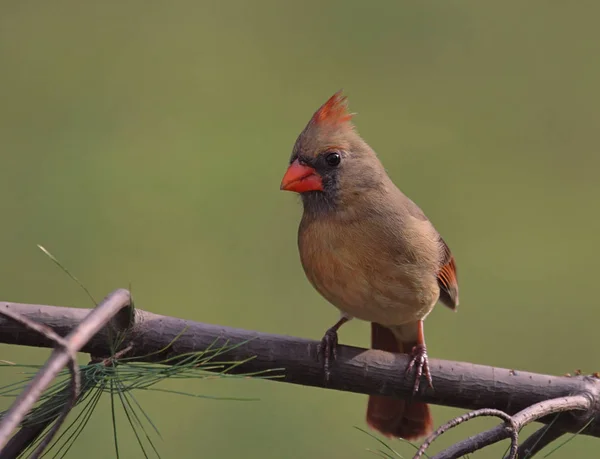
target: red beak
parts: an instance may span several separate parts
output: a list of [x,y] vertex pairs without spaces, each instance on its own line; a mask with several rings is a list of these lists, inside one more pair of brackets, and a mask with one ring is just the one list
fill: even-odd
[[297,159],[291,163],[282,180],[280,188],[281,190],[297,192],[300,193],[310,191],[323,191],[322,179],[318,174],[315,169],[309,166],[303,165]]

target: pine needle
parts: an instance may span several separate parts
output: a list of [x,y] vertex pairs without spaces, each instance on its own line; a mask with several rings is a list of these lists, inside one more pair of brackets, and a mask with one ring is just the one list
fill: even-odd
[[[103,395],[107,395],[110,401],[114,448],[116,457],[120,459],[120,453],[117,420],[117,399],[121,406],[144,457],[149,458],[151,453],[160,459],[160,455],[152,437],[161,438],[159,429],[134,396],[136,390],[161,392],[200,399],[239,401],[257,401],[257,398],[220,397],[155,387],[165,379],[191,379],[212,380],[222,378],[275,378],[284,377],[283,368],[274,369],[243,374],[230,374],[235,369],[255,357],[237,361],[230,361],[226,359],[228,352],[248,343],[251,339],[234,344],[217,338],[204,350],[170,357],[154,363],[147,363],[148,358],[165,353],[186,332],[187,326],[164,348],[141,357],[120,357],[114,350],[121,348],[127,334],[121,333],[109,337],[113,358],[80,366],[82,389],[73,409],[80,411],[73,420],[66,425],[44,452],[42,457],[64,458],[86,427]],[[23,421],[21,426],[31,426],[47,423],[46,431],[59,415],[66,401],[69,383],[69,370],[63,370],[52,385],[43,393],[35,407]],[[0,387],[0,397],[16,397],[33,378],[42,365],[26,365],[0,360],[0,371],[7,368],[20,371],[24,379]],[[83,290],[93,303],[98,305],[92,294],[79,279],[72,274],[58,259],[42,246],[37,247],[47,256]],[[41,435],[18,457],[26,457],[42,439]]]
[[558,445],[545,455],[544,458],[546,458],[564,446],[571,441],[589,426],[594,420],[592,417],[578,432],[571,434],[565,441],[564,441]]
[[[366,450],[383,458],[389,459],[393,459],[395,457],[400,458],[404,458],[401,454],[392,448],[384,441],[379,438],[372,433],[364,429],[357,426],[353,426],[358,430],[364,433],[376,441],[385,448],[386,451],[379,449],[376,451],[369,449]],[[416,450],[420,447],[416,445],[408,440],[400,439],[401,441],[410,445]],[[425,452],[425,457],[428,458],[430,457]]]
[[39,244],[36,246],[45,254],[58,266],[74,281],[80,286],[94,304],[96,306],[98,304],[90,292],[81,281],[72,274],[62,263],[58,261],[58,259],[51,254],[46,248]]

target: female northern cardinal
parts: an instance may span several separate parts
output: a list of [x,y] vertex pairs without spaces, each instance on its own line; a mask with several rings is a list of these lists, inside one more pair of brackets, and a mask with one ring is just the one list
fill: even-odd
[[[327,331],[321,343],[326,377],[337,345],[337,329],[353,317],[372,322],[372,348],[413,355],[407,370],[416,369],[414,392],[418,391],[420,378],[424,374],[432,386],[424,337],[423,322],[438,300],[454,310],[458,304],[458,290],[455,262],[449,248],[421,210],[393,184],[374,152],[355,130],[346,106],[346,99],[339,91],[317,110],[295,143],[288,168],[281,183],[281,189],[301,193],[304,210],[299,229],[298,242],[301,261],[307,277],[317,291],[341,311],[341,319]],[[433,426],[428,405],[380,396],[370,396],[367,412],[367,424],[387,436],[414,439],[429,433]]]

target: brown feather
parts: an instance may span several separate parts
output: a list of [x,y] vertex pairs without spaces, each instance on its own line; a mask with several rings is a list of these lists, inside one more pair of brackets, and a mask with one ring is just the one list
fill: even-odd
[[[433,420],[427,404],[382,396],[369,396],[366,419],[369,426],[388,437],[397,437],[409,440],[413,440],[425,436],[431,432],[433,425]],[[376,323],[371,323],[371,330],[372,348],[395,353],[410,352],[414,343],[404,343],[399,341],[390,329]]]

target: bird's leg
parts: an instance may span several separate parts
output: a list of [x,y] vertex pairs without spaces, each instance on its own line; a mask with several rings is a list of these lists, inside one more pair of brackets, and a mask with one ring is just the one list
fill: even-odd
[[331,361],[336,359],[337,355],[338,335],[337,333],[340,327],[352,318],[344,315],[343,315],[338,321],[338,322],[326,331],[317,349],[317,353],[318,357],[323,357],[323,366],[325,377],[325,382],[329,381],[330,375],[330,365]]
[[414,367],[416,372],[413,390],[413,394],[415,394],[419,391],[421,378],[424,374],[428,382],[429,387],[433,388],[432,378],[430,372],[427,351],[425,342],[423,321],[421,319],[418,323],[418,327],[417,344],[412,349],[411,353],[412,357],[407,367],[406,374],[408,375]]

